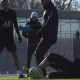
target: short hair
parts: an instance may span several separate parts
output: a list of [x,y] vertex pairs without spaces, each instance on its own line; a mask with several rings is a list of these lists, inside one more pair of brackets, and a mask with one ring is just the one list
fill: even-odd
[[1,3],[5,1],[9,2],[9,0],[1,0]]

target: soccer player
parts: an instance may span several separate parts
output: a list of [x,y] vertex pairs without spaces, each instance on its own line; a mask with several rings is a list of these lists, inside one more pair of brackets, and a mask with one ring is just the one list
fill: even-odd
[[[39,44],[36,49],[35,53],[36,55],[36,60],[38,61],[38,65],[44,58],[44,56],[45,54],[51,46],[57,42],[57,38],[58,26],[58,15],[57,10],[53,3],[52,4],[51,0],[41,0],[41,3],[43,7],[45,10],[43,14],[43,25],[41,29],[37,32],[37,38],[41,37],[42,35],[43,37],[39,43]],[[46,71],[44,70],[43,69],[43,74],[46,75]]]
[[[23,37],[28,38],[28,43],[27,41],[28,46],[27,59],[27,65],[26,63],[27,68],[30,68],[30,64],[32,56],[40,40],[40,38],[37,38],[36,35],[37,32],[42,26],[40,22],[38,22],[38,16],[37,12],[34,11],[31,13],[30,22],[27,22],[26,25],[31,25],[31,29],[32,28],[35,30],[28,32],[23,31],[22,33]],[[26,71],[26,67],[23,67],[25,71]]]
[[9,1],[7,0],[1,0],[1,4],[2,8],[0,11],[0,55],[6,45],[7,50],[11,53],[11,54],[13,58],[13,61],[19,75],[19,78],[24,78],[24,77],[21,72],[18,59],[16,52],[16,47],[13,37],[13,23],[15,28],[15,29],[18,35],[19,41],[20,42],[22,42],[22,39],[19,32],[16,18],[16,12],[14,10],[10,9],[9,8]]
[[[54,53],[50,53],[39,65],[40,66],[36,66],[38,67],[42,70],[47,67],[54,63],[63,71],[59,72],[52,72],[48,75],[46,77],[42,76],[42,80],[43,78],[56,79],[57,78],[58,79],[62,78],[63,79],[69,78],[67,79],[71,78],[75,79],[73,78],[80,78],[80,55],[73,61],[74,62],[70,61],[64,57],[60,55]],[[27,73],[28,71],[29,75],[34,75],[35,73],[34,71],[33,74],[31,73],[32,74],[29,73],[29,69],[27,69]],[[54,67],[53,66],[53,68],[54,68]]]
[[39,65],[40,68],[43,69],[54,63],[63,71],[61,72],[52,72],[46,77],[51,79],[56,78],[60,78],[58,79],[63,78],[80,78],[80,55],[72,62],[62,56],[59,55],[54,53],[52,53],[48,55],[47,58],[44,59]]

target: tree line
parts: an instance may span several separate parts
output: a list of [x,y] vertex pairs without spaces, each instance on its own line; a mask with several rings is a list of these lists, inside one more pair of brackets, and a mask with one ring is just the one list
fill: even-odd
[[[10,2],[10,7],[13,8],[20,8],[33,9],[43,9],[43,7],[41,5],[40,0],[9,0]],[[52,0],[52,1],[59,11],[60,10],[66,10],[64,11],[68,10],[67,11],[69,10],[78,11],[80,7],[80,4],[78,0]]]

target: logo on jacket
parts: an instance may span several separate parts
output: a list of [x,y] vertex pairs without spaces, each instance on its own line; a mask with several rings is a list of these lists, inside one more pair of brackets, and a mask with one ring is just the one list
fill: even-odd
[[11,27],[11,21],[6,22],[6,20],[3,25],[3,26],[0,27]]

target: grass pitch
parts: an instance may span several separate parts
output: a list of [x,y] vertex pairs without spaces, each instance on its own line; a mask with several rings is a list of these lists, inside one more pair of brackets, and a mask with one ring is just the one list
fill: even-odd
[[[19,79],[18,76],[0,76],[0,80],[33,80],[29,78],[25,78]],[[44,79],[47,80],[80,80],[80,79]],[[45,80],[43,79],[32,79],[35,80]]]
[[0,76],[0,80],[28,80],[29,79],[30,80],[30,78],[23,78],[19,79],[18,76]]

